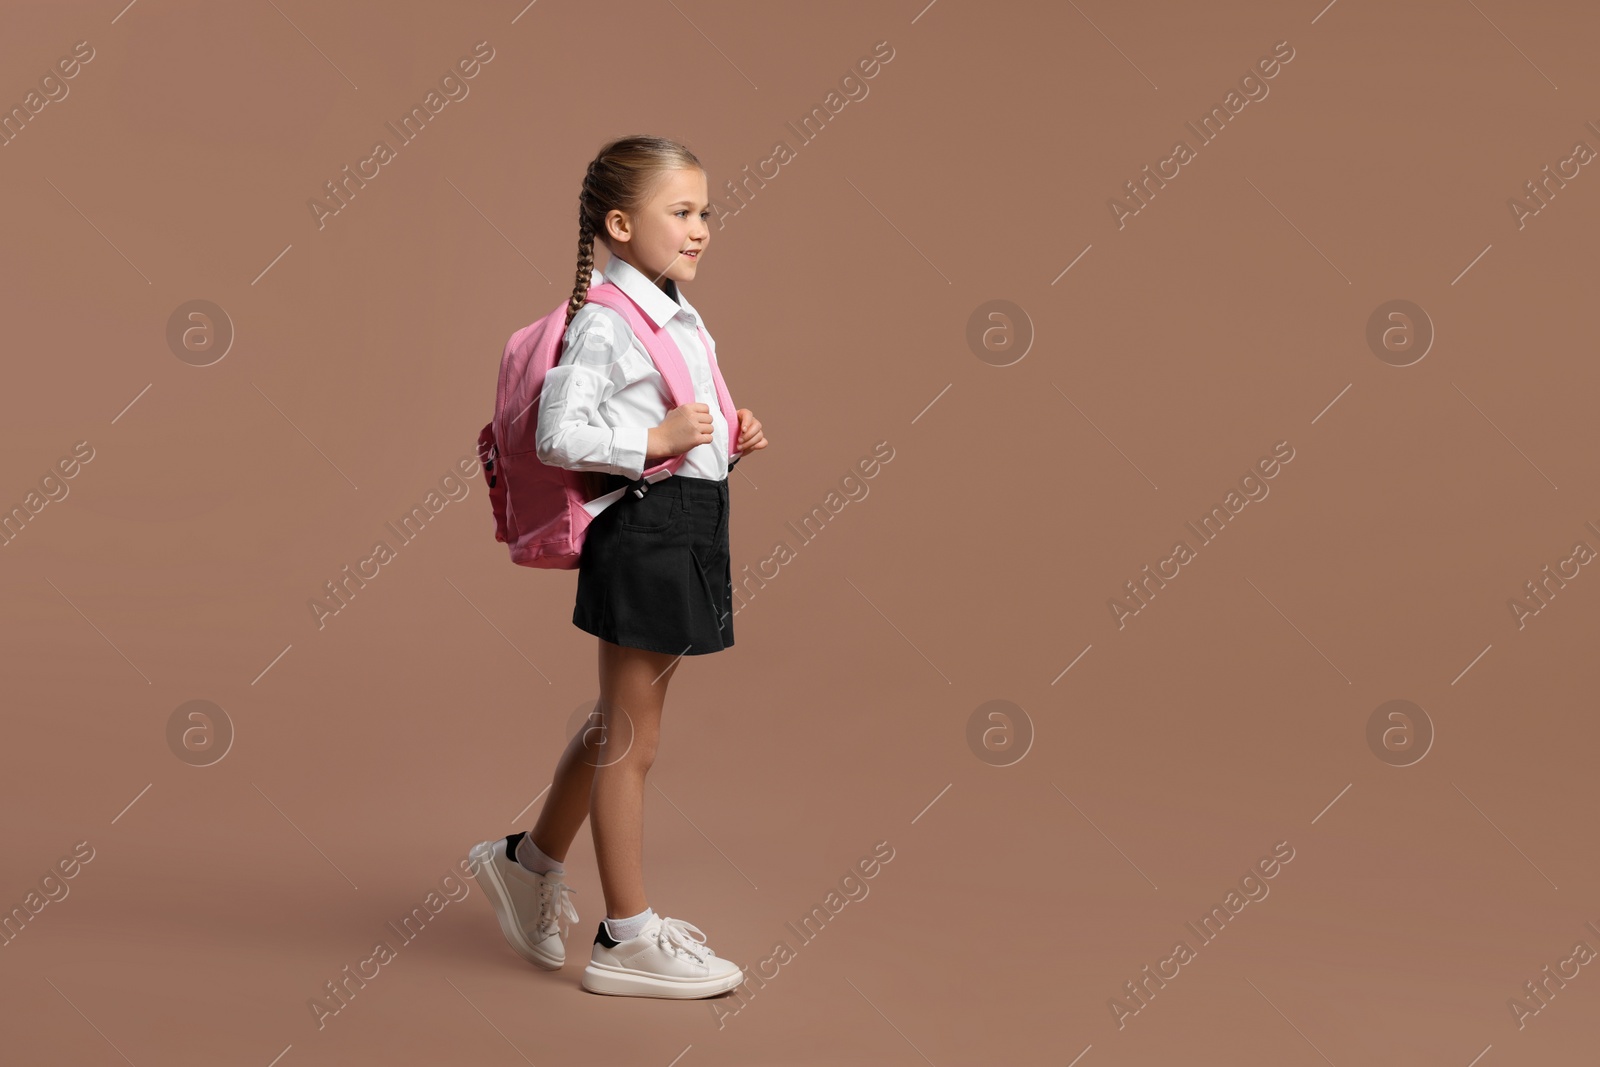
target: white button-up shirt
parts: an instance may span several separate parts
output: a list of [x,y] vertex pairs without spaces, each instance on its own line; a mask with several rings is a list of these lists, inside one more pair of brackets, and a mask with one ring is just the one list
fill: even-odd
[[[637,479],[646,467],[647,430],[662,423],[673,405],[668,386],[642,344],[619,313],[595,303],[585,303],[571,321],[563,354],[545,378],[538,406],[536,453],[541,462],[572,470],[602,471]],[[675,298],[626,261],[612,256],[603,272],[593,272],[591,286],[610,281],[628,295],[657,327],[663,326],[682,354],[697,401],[708,405],[713,423],[713,441],[690,448],[675,474],[717,480],[728,476],[727,429],[709,366],[716,345],[709,354],[699,339],[700,317],[672,280],[668,282]],[[624,491],[619,490],[589,503],[595,515]]]

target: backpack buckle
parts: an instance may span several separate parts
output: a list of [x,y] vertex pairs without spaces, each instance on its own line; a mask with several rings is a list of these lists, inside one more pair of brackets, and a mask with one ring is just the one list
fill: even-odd
[[633,490],[634,496],[643,498],[650,485],[663,480],[672,474],[671,470],[664,468],[640,479],[638,487]]

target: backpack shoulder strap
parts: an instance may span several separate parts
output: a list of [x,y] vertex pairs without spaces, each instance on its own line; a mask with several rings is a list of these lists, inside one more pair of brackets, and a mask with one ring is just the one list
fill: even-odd
[[621,314],[630,328],[649,354],[666,383],[674,404],[681,405],[695,402],[695,394],[685,361],[678,347],[665,330],[656,327],[629,296],[614,284],[608,282],[590,288],[587,293],[587,300],[609,308]]

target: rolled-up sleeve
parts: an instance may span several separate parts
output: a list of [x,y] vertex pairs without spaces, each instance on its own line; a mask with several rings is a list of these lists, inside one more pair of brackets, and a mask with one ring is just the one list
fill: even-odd
[[539,401],[535,451],[541,462],[571,470],[608,472],[631,478],[639,478],[645,466],[649,430],[644,427],[612,427],[602,418],[599,408],[623,382],[619,346],[632,344],[631,333],[619,332],[607,311],[586,315],[584,323],[574,322],[574,331],[559,362],[546,376]]

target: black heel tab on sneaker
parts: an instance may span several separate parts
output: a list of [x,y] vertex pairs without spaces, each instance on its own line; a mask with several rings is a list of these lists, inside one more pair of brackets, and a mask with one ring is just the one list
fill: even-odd
[[595,938],[595,943],[602,945],[608,948],[613,948],[622,943],[610,935],[610,934],[603,919],[599,924],[598,932]]
[[522,838],[526,836],[527,831],[520,831],[511,835],[506,838],[506,845],[507,855],[513,862],[517,862],[517,850],[521,842]]

